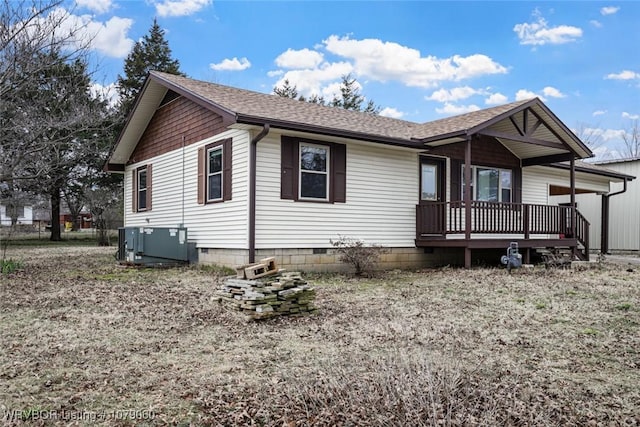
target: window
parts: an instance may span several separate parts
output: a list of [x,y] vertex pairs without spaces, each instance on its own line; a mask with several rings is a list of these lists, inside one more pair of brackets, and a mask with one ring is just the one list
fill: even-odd
[[[472,166],[471,187],[471,200],[501,202],[512,202],[512,170],[494,168],[488,167]],[[462,169],[462,199],[464,199],[464,193],[465,177],[463,164]]]
[[146,211],[147,187],[147,172],[146,168],[142,168],[137,171],[137,181],[138,203],[138,211]]
[[329,147],[312,144],[300,143],[299,169],[300,173],[299,180],[299,199],[328,200],[329,196],[328,192],[329,188],[329,168],[330,152]]
[[322,141],[301,139],[287,136],[281,136],[281,199],[287,199],[296,201],[317,202],[342,203],[346,202],[346,145]]
[[223,147],[219,147],[207,149],[207,202],[222,200],[223,184]]
[[421,188],[421,199],[427,201],[438,201],[438,166],[435,164],[427,164],[423,163],[421,166],[421,181],[422,179]]
[[231,200],[232,190],[232,160],[231,156],[232,152],[232,138],[212,143],[198,149],[197,193],[197,204],[216,203]]
[[152,167],[151,164],[137,168],[132,171],[132,212],[142,212],[151,210],[152,184],[151,186],[152,172]]

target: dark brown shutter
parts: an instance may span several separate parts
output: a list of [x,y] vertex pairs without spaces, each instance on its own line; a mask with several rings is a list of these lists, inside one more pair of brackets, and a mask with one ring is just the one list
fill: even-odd
[[197,173],[197,204],[205,204],[205,159],[205,148],[201,146],[198,150]]
[[522,203],[522,168],[515,168],[512,172],[512,203]]
[[137,195],[138,191],[137,184],[137,169],[133,169],[132,172],[132,192],[131,190],[132,196],[132,212],[137,212]]
[[331,149],[332,163],[331,182],[332,193],[331,202],[339,202],[343,203],[346,202],[346,145],[340,144],[332,144]]
[[462,187],[461,183],[462,175],[462,161],[455,159],[451,159],[450,163],[451,167],[451,178],[450,201],[458,201],[462,200]]
[[149,211],[152,209],[152,165],[150,164],[146,166],[146,210]]
[[223,142],[223,185],[222,194],[223,200],[232,200],[232,139],[228,139]]
[[298,190],[297,186],[298,184],[298,140],[289,137],[283,136],[281,138],[281,199],[297,200]]

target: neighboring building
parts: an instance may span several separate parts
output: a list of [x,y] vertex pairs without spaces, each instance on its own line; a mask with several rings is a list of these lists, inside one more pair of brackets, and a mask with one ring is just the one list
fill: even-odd
[[[607,253],[613,251],[640,251],[640,181],[629,181],[626,185],[621,183],[612,185],[611,190],[600,195],[588,194],[576,196],[578,209],[590,220],[592,227],[592,248]],[[636,177],[640,176],[640,157],[596,162],[597,167],[603,167],[616,173]],[[603,222],[609,225],[603,228]],[[606,241],[606,245],[601,244]]]
[[[21,225],[33,225],[33,215],[32,206],[17,206],[17,220],[16,224]],[[0,204],[0,225],[5,226],[12,226],[12,220],[10,212],[9,212],[11,208],[4,204]]]
[[[551,200],[553,191],[568,194],[570,203],[578,190],[608,193],[611,182],[624,181],[624,177],[588,172],[575,165],[575,160],[593,156],[589,149],[537,98],[422,124],[297,101],[157,72],[150,73],[107,163],[109,171],[125,174],[125,226],[172,227],[183,223],[188,229],[189,238],[198,248],[199,261],[235,266],[274,254],[282,267],[322,270],[337,269],[339,265],[329,241],[342,235],[358,238],[390,248],[380,267],[413,267],[447,263],[472,265],[472,252],[483,249],[506,248],[512,240],[518,241],[527,258],[532,248],[567,247],[580,257],[588,258],[588,222],[571,206],[560,206]],[[568,162],[566,167],[550,163]]]

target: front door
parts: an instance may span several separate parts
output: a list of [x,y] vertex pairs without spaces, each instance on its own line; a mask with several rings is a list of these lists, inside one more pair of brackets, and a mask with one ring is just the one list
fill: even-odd
[[421,233],[427,235],[440,235],[444,236],[446,231],[445,206],[445,176],[446,163],[444,159],[428,157],[421,157],[420,178],[420,208],[422,213],[421,218]]

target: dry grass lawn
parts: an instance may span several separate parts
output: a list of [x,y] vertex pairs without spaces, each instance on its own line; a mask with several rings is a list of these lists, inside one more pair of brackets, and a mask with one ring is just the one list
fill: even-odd
[[0,407],[3,424],[23,424],[17,418],[30,416],[29,425],[88,425],[97,421],[107,425],[378,425],[640,425],[640,271],[614,264],[584,271],[550,270],[517,271],[511,275],[499,269],[442,269],[413,272],[390,272],[373,279],[353,279],[343,276],[306,276],[317,289],[318,315],[246,323],[234,313],[225,311],[212,297],[220,276],[213,269],[141,269],[116,267],[113,248],[72,247],[27,247],[10,250],[9,255],[24,262],[20,271],[0,278]]

